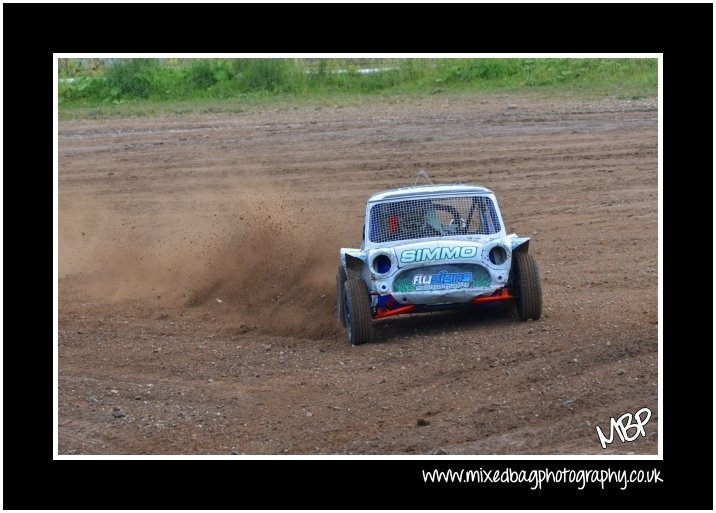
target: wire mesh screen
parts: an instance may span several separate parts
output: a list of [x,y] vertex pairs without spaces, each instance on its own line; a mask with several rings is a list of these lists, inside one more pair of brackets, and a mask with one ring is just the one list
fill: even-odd
[[379,203],[371,207],[369,237],[371,242],[378,243],[404,240],[461,235],[490,235],[500,231],[502,226],[491,198],[484,196],[466,196],[458,197],[407,200]]

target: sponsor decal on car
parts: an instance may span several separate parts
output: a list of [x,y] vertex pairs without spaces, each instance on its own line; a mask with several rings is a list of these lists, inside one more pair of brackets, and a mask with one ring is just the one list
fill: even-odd
[[451,265],[432,266],[404,271],[397,276],[393,284],[393,291],[401,293],[467,289],[483,289],[491,287],[491,280],[489,274],[482,266],[474,264],[455,264]]
[[416,291],[439,290],[469,288],[472,280],[472,272],[456,273],[451,273],[443,270],[435,274],[414,274],[412,284],[416,286]]
[[456,246],[454,247],[446,247],[424,248],[403,250],[400,256],[400,262],[404,264],[438,260],[463,259],[474,258],[477,254],[477,248],[474,246]]

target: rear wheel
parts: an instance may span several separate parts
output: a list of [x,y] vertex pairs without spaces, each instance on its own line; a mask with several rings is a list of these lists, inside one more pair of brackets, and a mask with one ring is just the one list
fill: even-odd
[[370,298],[366,284],[361,279],[349,279],[344,283],[345,295],[345,319],[349,342],[353,345],[360,345],[371,341],[373,332]]
[[514,293],[517,297],[515,302],[518,319],[524,321],[528,319],[532,319],[536,320],[540,318],[542,309],[542,294],[541,285],[537,263],[533,256],[527,252],[520,251],[513,253],[512,271],[513,275],[513,285]]
[[344,285],[347,279],[345,271],[342,265],[339,265],[336,274],[336,290],[337,312],[338,319],[342,326],[346,327],[345,312],[345,296]]

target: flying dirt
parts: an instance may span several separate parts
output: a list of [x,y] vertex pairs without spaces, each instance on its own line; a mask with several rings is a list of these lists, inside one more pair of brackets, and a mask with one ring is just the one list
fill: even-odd
[[[335,106],[255,107],[236,113],[62,121],[59,126],[59,453],[64,454],[434,454],[656,454],[659,434],[657,325],[657,99],[580,101],[502,95],[440,97]],[[351,348],[335,316],[335,278],[339,247],[360,247],[365,200],[373,192],[412,184],[420,168],[426,168],[435,183],[474,182],[496,191],[509,233],[528,235],[542,275],[544,309],[540,321],[517,322],[509,309],[485,309],[406,316],[375,322],[375,342]],[[602,448],[596,427],[644,407],[652,413],[641,437]]]
[[137,228],[137,223],[94,202],[63,204],[60,217],[60,275],[65,276],[85,276],[85,290],[96,298],[109,298],[114,301],[154,297],[157,305],[169,308],[198,307],[215,302],[226,303],[222,312],[268,334],[320,337],[338,333],[329,312],[333,304],[333,278],[324,271],[335,266],[338,239],[334,223],[322,227],[321,218],[312,214],[289,195],[259,188],[248,191],[234,190],[234,204],[206,219],[184,214],[173,214],[164,218],[161,223]]

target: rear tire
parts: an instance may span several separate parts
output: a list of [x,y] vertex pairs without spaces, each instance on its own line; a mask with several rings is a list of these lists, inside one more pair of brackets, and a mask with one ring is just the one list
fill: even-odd
[[336,291],[337,313],[338,319],[341,325],[345,327],[346,326],[345,311],[345,294],[344,285],[347,279],[345,271],[342,265],[339,264],[336,275]]
[[518,319],[522,321],[529,319],[537,320],[540,318],[542,309],[542,292],[538,266],[536,261],[532,255],[527,252],[520,251],[513,253],[512,271],[513,273],[513,286],[516,297],[515,305]]
[[353,278],[346,281],[344,285],[345,293],[345,318],[349,341],[353,345],[359,345],[372,341],[373,331],[371,307],[369,292],[366,285],[362,280]]

